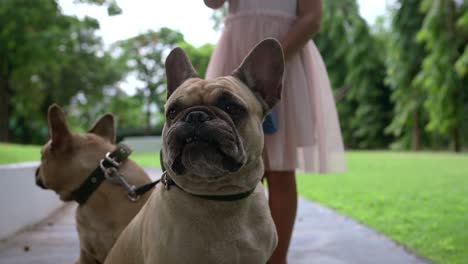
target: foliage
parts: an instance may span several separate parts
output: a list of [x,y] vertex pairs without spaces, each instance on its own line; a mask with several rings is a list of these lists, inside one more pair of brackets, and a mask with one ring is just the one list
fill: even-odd
[[119,60],[125,62],[130,73],[136,75],[136,78],[142,83],[143,87],[137,87],[139,95],[143,97],[145,102],[146,119],[145,121],[148,134],[154,122],[152,113],[163,109],[166,95],[165,74],[164,65],[165,61],[165,57],[172,48],[178,43],[183,41],[183,35],[179,32],[166,28],[162,28],[157,32],[153,31],[149,31],[129,39],[118,42],[114,47],[117,51],[121,53]]
[[191,61],[200,78],[205,78],[205,76],[208,64],[212,53],[214,48],[214,45],[210,44],[206,44],[202,46],[198,47],[195,47],[188,43],[184,41],[179,43],[179,46],[184,49],[184,50]]
[[424,58],[422,68],[416,79],[417,85],[421,85],[427,93],[427,98],[424,103],[425,108],[429,116],[428,131],[443,134],[450,134],[453,148],[456,152],[461,150],[460,134],[462,133],[462,124],[468,114],[468,77],[465,73],[463,65],[466,59],[464,53],[468,45],[468,27],[466,21],[468,10],[468,2],[464,1],[460,2],[455,0],[423,0],[421,4],[421,10],[427,12],[422,27],[417,36],[418,40],[423,43],[428,53]]
[[[404,148],[446,148],[450,143],[458,152],[468,140],[468,48],[468,2],[457,0],[397,0],[391,11],[391,20],[381,19],[370,28],[359,14],[356,0],[323,1],[323,14],[320,34],[316,36],[315,41],[325,61],[332,85],[336,91],[350,90],[337,104],[345,144],[349,148],[385,148],[389,146]],[[103,112],[113,112],[119,120],[120,134],[141,133],[142,126],[146,126],[146,133],[156,133],[164,118],[160,112],[165,101],[165,84],[164,61],[170,49],[178,45],[185,50],[202,78],[214,46],[210,45],[195,47],[185,41],[182,34],[167,28],[148,32],[115,44],[110,50],[106,50],[97,34],[99,22],[91,17],[79,18],[62,14],[56,0],[19,1],[4,0],[0,6],[0,101],[0,141],[32,142],[41,143],[47,139],[46,112],[52,101],[61,104],[67,111],[72,128],[79,132],[85,129]],[[77,3],[94,4],[107,8],[109,15],[123,13],[115,0],[76,0]],[[137,79],[136,95],[126,95],[122,81],[125,76]],[[226,5],[212,13],[218,31],[227,9]]]
[[6,0],[0,6],[0,24],[4,25],[0,30],[0,54],[0,59],[2,63],[0,70],[0,97],[4,100],[4,104],[0,104],[1,109],[0,124],[0,140],[8,140],[8,132],[12,133],[11,140],[23,142],[42,142],[47,133],[45,127],[45,119],[47,108],[52,102],[57,102],[67,108],[77,96],[85,100],[99,101],[103,96],[104,90],[110,90],[112,85],[121,79],[123,72],[123,67],[119,67],[111,56],[103,49],[101,39],[96,36],[96,31],[99,27],[99,23],[94,19],[87,17],[81,20],[75,17],[66,16],[61,13],[55,1],[51,0],[41,0],[36,2],[26,1],[14,1]]
[[345,145],[352,148],[383,148],[389,144],[390,138],[384,133],[384,129],[391,120],[389,96],[390,91],[383,81],[385,75],[384,54],[385,50],[377,46],[377,42],[371,34],[368,26],[359,14],[357,5],[355,0],[343,0],[339,1],[324,1],[321,25],[321,31],[315,39],[318,47],[325,61],[328,70],[332,85],[336,90],[351,86],[350,91],[337,105]]
[[88,129],[90,127],[82,127],[83,123],[89,126],[101,115],[108,112],[113,114],[117,122],[117,131],[137,127],[141,127],[144,122],[144,117],[141,113],[143,112],[142,100],[138,95],[130,96],[120,89],[113,89],[108,91],[104,91],[105,95],[101,98],[91,98],[85,101],[80,95],[75,99],[69,107],[69,110],[67,114],[71,123],[71,127],[78,132],[82,132]]
[[422,108],[426,95],[422,88],[414,82],[415,76],[419,73],[425,53],[422,45],[416,41],[416,35],[422,25],[425,14],[419,10],[420,0],[399,0],[392,9],[393,15],[391,24],[392,30],[389,34],[388,54],[386,62],[387,70],[386,82],[392,89],[391,99],[394,105],[392,121],[387,128],[386,131],[393,134],[397,139],[397,144],[406,148],[411,144],[413,150],[418,150],[420,147],[420,135],[427,118]]
[[76,0],[76,1],[81,3],[96,4],[102,6],[102,5],[107,6],[107,11],[109,16],[111,16],[118,15],[122,13],[122,10],[117,3],[116,0]]
[[57,4],[53,1],[43,1],[36,8],[34,2],[6,0],[0,6],[0,41],[0,134],[0,141],[4,141],[8,140],[9,134],[9,123],[13,109],[13,105],[11,101],[14,96],[17,89],[12,82],[13,77],[27,81],[31,81],[32,72],[41,67],[41,64],[48,61],[49,54],[53,45],[50,44],[58,41],[53,27],[48,29],[48,25],[56,25],[59,18]]
[[222,30],[224,18],[227,16],[228,12],[228,7],[226,3],[223,6],[217,9],[213,10],[213,12],[210,18],[214,22],[213,26],[213,30],[218,31]]

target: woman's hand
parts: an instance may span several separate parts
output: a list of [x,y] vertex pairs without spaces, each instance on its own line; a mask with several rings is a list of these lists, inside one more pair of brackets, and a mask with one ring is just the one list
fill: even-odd
[[297,20],[294,22],[286,36],[282,39],[281,43],[283,48],[285,59],[287,61],[307,43],[311,37],[319,31],[322,9],[322,0],[297,0]]
[[213,9],[217,9],[221,7],[222,7],[225,2],[225,0],[204,0],[205,5]]

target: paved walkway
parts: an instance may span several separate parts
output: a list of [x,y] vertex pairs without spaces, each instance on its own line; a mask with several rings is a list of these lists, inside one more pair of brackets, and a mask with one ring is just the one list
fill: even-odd
[[[309,264],[313,263],[324,264],[420,264],[428,263],[409,253],[388,239],[372,230],[317,204],[300,198],[297,219],[292,241],[289,259],[289,264]],[[34,226],[19,233],[7,240],[0,242],[0,264],[57,264],[72,263],[77,258],[79,245],[74,222],[74,212],[76,204],[67,204],[52,214],[49,218]],[[153,175],[159,175],[158,170],[148,170]]]

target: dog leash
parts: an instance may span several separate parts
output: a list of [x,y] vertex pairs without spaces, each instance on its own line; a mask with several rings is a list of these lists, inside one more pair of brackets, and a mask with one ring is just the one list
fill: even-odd
[[114,151],[106,153],[105,157],[101,160],[99,165],[85,180],[77,189],[72,192],[72,198],[81,205],[85,203],[104,180],[108,180],[113,183],[123,186],[126,190],[128,199],[133,202],[137,201],[142,195],[151,190],[158,184],[162,183],[167,191],[173,186],[193,196],[204,199],[214,201],[236,201],[247,197],[254,192],[255,188],[245,192],[228,195],[204,195],[194,194],[186,191],[175,183],[170,177],[164,167],[162,161],[162,152],[161,150],[160,158],[161,166],[164,170],[161,178],[153,182],[146,184],[137,187],[128,183],[123,174],[118,171],[120,164],[133,152],[126,144],[119,143]]
[[[90,197],[101,184],[104,180],[109,179],[114,175],[118,174],[118,168],[122,162],[128,158],[132,151],[129,147],[123,144],[118,144],[115,150],[111,152],[106,153],[105,157],[101,160],[99,165],[85,180],[79,187],[72,192],[72,198],[76,201],[82,206]],[[117,177],[122,179],[119,181],[128,189],[132,189],[130,185],[126,181],[123,177]],[[129,195],[130,200],[135,200],[136,202],[137,197],[130,192]]]
[[82,206],[96,190],[105,179],[112,183],[120,185],[126,189],[127,195],[130,201],[135,202],[144,194],[152,189],[160,180],[137,187],[128,183],[123,174],[118,171],[118,169],[123,161],[127,159],[132,152],[130,148],[124,144],[119,143],[114,151],[106,153],[105,157],[100,161],[99,165],[85,180],[77,189],[72,192],[72,198]]

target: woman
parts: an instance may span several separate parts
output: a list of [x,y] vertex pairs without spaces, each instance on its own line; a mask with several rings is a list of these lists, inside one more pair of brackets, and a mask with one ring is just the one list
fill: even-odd
[[[230,74],[241,62],[245,55],[259,42],[269,36],[278,39],[282,45],[286,63],[282,99],[275,109],[278,114],[279,126],[276,133],[265,135],[265,148],[264,152],[265,176],[269,190],[269,205],[278,232],[279,240],[278,246],[268,263],[286,263],[287,253],[295,218],[297,205],[297,196],[295,176],[295,168],[303,171],[324,173],[345,171],[345,166],[343,145],[334,100],[327,73],[322,59],[316,47],[310,39],[319,29],[321,14],[321,0],[229,0],[229,14],[225,21],[223,33],[212,56],[206,75],[208,79]],[[203,0],[208,7],[219,8],[224,4],[225,0]]]

